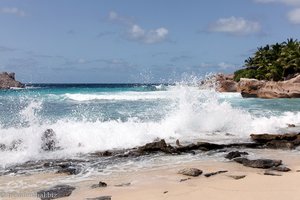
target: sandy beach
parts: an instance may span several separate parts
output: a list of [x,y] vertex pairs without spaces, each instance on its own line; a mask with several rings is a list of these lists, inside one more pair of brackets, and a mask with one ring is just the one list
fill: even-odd
[[[287,199],[299,199],[299,186],[300,172],[296,172],[300,167],[299,154],[295,151],[271,150],[251,150],[251,153],[260,158],[282,159],[285,166],[287,166],[292,170],[289,172],[273,172],[281,176],[276,176],[264,175],[265,169],[258,169],[246,167],[238,163],[226,160],[213,160],[215,159],[188,162],[181,164],[175,164],[167,163],[156,168],[146,168],[135,171],[128,172],[124,171],[116,172],[109,175],[90,177],[81,181],[76,181],[76,175],[72,180],[71,176],[52,173],[36,173],[32,175],[12,175],[0,177],[0,183],[2,199],[40,199],[35,196],[37,191],[47,188],[53,184],[58,177],[61,181],[66,177],[66,184],[77,187],[70,196],[62,199],[83,199],[94,198],[104,196],[110,196],[114,200],[126,200],[137,199],[154,200],[170,199],[174,200],[195,199],[203,199],[226,200],[243,199],[247,200],[258,199],[272,200]],[[201,169],[204,173],[198,177],[188,177],[177,173],[180,169],[191,167]],[[203,174],[218,171],[227,169],[227,173],[218,174],[210,177],[205,177]],[[106,182],[108,186],[103,188],[91,188],[92,184],[96,184],[100,181]],[[243,178],[234,180],[233,176],[246,176]],[[190,178],[190,179],[182,181],[180,180]]]

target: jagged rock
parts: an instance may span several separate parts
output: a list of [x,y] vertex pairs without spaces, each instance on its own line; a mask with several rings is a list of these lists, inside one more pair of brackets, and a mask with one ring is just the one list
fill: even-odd
[[56,135],[53,129],[47,129],[43,134],[41,138],[42,142],[41,149],[43,149],[45,151],[53,151],[57,149],[58,147],[56,146],[58,142],[56,138]]
[[25,86],[25,85],[15,80],[15,73],[11,73],[3,72],[4,73],[0,73],[0,89],[4,89],[17,88],[24,88]]
[[236,180],[242,179],[246,177],[246,175],[229,175],[228,177],[232,178]]
[[195,177],[201,175],[203,171],[199,169],[195,168],[186,168],[181,170],[180,171],[179,169],[178,174],[186,175],[187,176],[191,176]]
[[290,128],[296,127],[296,125],[294,124],[288,124],[286,125]]
[[93,188],[98,188],[107,187],[107,184],[104,182],[100,181],[98,184],[94,184],[90,187],[92,188],[95,189]]
[[278,160],[264,159],[250,160],[246,158],[235,158],[234,161],[238,163],[242,164],[247,167],[258,168],[262,168],[267,169],[272,167],[276,167],[282,164],[282,161],[280,160]]
[[67,185],[57,185],[53,187],[48,189],[42,190],[37,192],[37,197],[41,199],[42,200],[48,200],[60,198],[70,196],[73,190],[75,190],[75,187]]
[[161,140],[157,142],[147,143],[146,145],[138,147],[138,152],[140,152],[142,154],[150,153],[155,152],[162,151],[160,152],[169,153],[167,154],[175,153],[175,148],[170,145],[167,145],[165,141],[165,140],[161,139],[163,140]]
[[221,170],[223,171],[220,171],[209,173],[204,174],[205,177],[209,177],[212,176],[223,173],[227,173],[229,171],[225,170]]
[[300,96],[300,75],[297,76],[291,79],[284,81],[280,81],[276,82],[272,81],[260,81],[255,79],[251,79],[241,78],[239,82],[237,87],[238,89],[241,93],[243,97],[249,97],[270,98],[299,98]]
[[230,152],[224,157],[230,160],[235,159],[233,158],[241,157],[243,155],[248,155],[248,153],[246,152],[245,152],[234,151]]
[[250,135],[252,140],[258,143],[264,144],[266,147],[271,148],[288,149],[292,149],[299,145],[300,143],[300,134],[296,133],[290,133],[286,134],[252,134]]
[[102,197],[90,198],[86,198],[86,200],[111,200],[111,196],[100,196]]

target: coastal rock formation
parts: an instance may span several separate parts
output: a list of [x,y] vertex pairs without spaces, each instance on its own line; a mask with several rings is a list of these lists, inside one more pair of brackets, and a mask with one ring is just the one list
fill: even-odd
[[229,171],[225,170],[220,170],[222,171],[218,171],[204,174],[205,177],[209,177],[219,174],[226,173]]
[[300,96],[300,75],[299,75],[289,80],[283,81],[274,82],[276,81],[260,81],[255,79],[251,79],[241,78],[237,86],[237,91],[241,92],[242,97],[249,97],[270,98],[299,98]]
[[247,152],[233,151],[231,152],[230,152],[224,157],[230,160],[235,159],[233,158],[241,157],[243,155],[248,155],[248,153]]
[[11,73],[3,72],[4,73],[0,73],[0,89],[4,89],[17,88],[23,88],[25,87],[24,84],[21,83],[15,80],[15,73]]
[[38,191],[37,193],[37,197],[38,197],[42,200],[47,200],[59,198],[70,196],[73,190],[76,188],[68,185],[57,185],[53,187],[45,190]]
[[263,145],[264,147],[278,149],[292,149],[300,145],[300,134],[298,133],[289,133],[287,134],[251,134],[250,136],[252,140]]
[[233,74],[227,75],[223,74],[219,74],[214,78],[216,78],[217,86],[216,90],[219,92],[237,92],[237,87],[238,83],[233,80],[234,75]]

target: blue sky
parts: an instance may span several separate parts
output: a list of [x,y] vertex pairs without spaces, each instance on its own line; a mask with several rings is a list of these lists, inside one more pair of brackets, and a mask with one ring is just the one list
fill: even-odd
[[166,82],[179,80],[184,76],[191,74],[199,76],[204,75],[209,72],[231,72],[243,66],[244,60],[254,52],[257,47],[270,43],[281,42],[289,38],[299,39],[300,31],[300,0],[164,0],[0,0],[0,22],[1,26],[0,37],[0,71],[15,71],[18,79],[24,82],[62,83],[67,82],[78,83],[87,82],[94,83],[147,82]]

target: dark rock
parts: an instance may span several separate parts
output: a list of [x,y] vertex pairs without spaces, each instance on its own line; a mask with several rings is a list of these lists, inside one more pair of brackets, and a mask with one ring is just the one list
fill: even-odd
[[43,149],[45,151],[53,151],[57,149],[56,145],[58,142],[56,138],[56,135],[54,131],[52,130],[54,129],[47,129],[43,134],[41,138],[42,142],[41,149]]
[[241,157],[243,155],[248,155],[248,153],[247,152],[233,151],[231,152],[230,152],[224,157],[230,160],[235,159],[233,158]]
[[296,125],[294,124],[287,124],[287,125],[289,128],[296,127]]
[[270,142],[276,140],[292,141],[296,140],[299,136],[299,134],[297,133],[289,133],[287,134],[251,134],[250,136],[253,141],[260,143],[265,143]]
[[247,167],[257,168],[261,168],[268,169],[266,168],[276,167],[282,164],[282,161],[280,160],[278,160],[264,159],[250,160],[246,158],[235,158],[234,161],[239,163],[242,164]]
[[21,139],[16,139],[18,140],[13,140],[11,144],[8,148],[10,151],[15,150],[21,149],[20,148],[20,147],[23,142]]
[[200,175],[202,174],[202,170],[195,168],[186,168],[181,170],[180,171],[179,169],[178,174],[182,174],[187,176],[191,176],[195,177]]
[[81,172],[81,168],[74,166],[66,166],[68,167],[63,167],[56,172],[59,173],[63,173],[69,175],[76,175],[80,173]]
[[280,174],[278,174],[271,171],[266,171],[265,170],[264,175],[275,176],[283,176]]
[[246,177],[246,175],[229,175],[228,177],[232,178],[236,180],[242,179]]
[[168,191],[164,191],[163,194],[169,193],[168,192]]
[[0,73],[0,89],[4,89],[17,88],[24,88],[25,86],[25,85],[15,80],[15,75],[16,74],[12,73],[2,72],[4,73]]
[[145,154],[150,153],[157,152],[161,151],[160,152],[168,153],[169,154],[174,153],[176,152],[175,148],[170,145],[167,145],[165,141],[166,140],[161,140],[157,142],[147,143],[146,145],[138,147],[138,152],[142,153],[140,154]]
[[191,179],[192,178],[183,178],[185,179],[180,179],[179,182],[183,182]]
[[0,144],[0,149],[1,151],[5,151],[6,149],[6,145],[1,143]]
[[107,187],[107,184],[104,182],[101,181],[97,184],[95,184],[90,187],[94,189],[95,188]]
[[287,134],[251,134],[251,139],[256,142],[264,145],[264,147],[279,149],[292,149],[300,145],[300,134],[298,133],[289,133]]
[[36,196],[42,200],[48,200],[60,198],[70,196],[73,190],[76,188],[68,185],[57,185],[53,187],[45,190],[38,191]]
[[100,196],[102,197],[90,198],[86,198],[86,200],[111,200],[111,196]]
[[180,142],[177,138],[176,143],[176,144],[178,147],[182,146],[180,143]]
[[130,186],[132,184],[128,182],[129,183],[123,183],[115,185],[113,186],[118,187]]
[[291,169],[287,167],[283,166],[276,166],[278,167],[274,167],[270,168],[271,170],[283,172],[287,172],[291,171]]
[[204,174],[205,177],[209,177],[212,176],[223,173],[227,173],[229,171],[225,170],[221,170],[223,171],[220,171],[209,173]]

